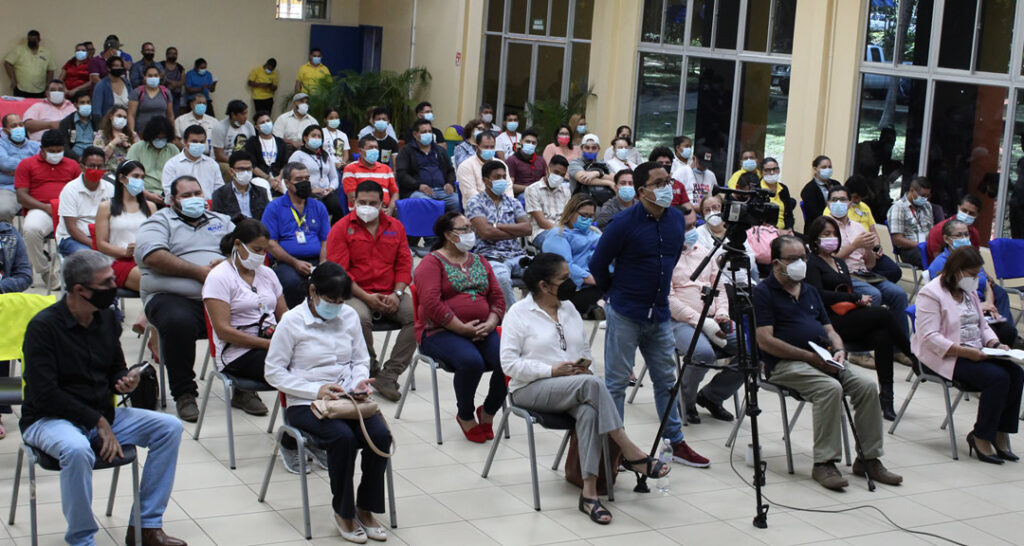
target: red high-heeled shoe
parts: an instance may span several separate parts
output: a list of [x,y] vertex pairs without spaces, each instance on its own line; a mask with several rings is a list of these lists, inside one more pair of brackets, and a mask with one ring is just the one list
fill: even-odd
[[483,411],[483,406],[476,407],[476,416],[479,423],[478,427],[480,427],[486,435],[486,439],[490,440],[494,439],[493,427],[492,423],[487,423],[483,421],[482,417]]

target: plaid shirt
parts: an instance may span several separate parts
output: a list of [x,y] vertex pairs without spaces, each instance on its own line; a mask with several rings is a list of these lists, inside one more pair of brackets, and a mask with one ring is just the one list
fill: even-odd
[[[523,207],[518,200],[503,194],[501,204],[497,207],[486,191],[473,196],[468,202],[465,211],[465,216],[470,220],[479,217],[484,217],[488,224],[516,224],[518,219],[523,219],[526,215]],[[518,238],[498,241],[491,241],[479,238],[472,252],[488,259],[494,259],[504,261],[521,257],[526,255],[520,243]]]
[[[546,219],[555,224],[559,222],[560,217],[566,204],[570,198],[572,193],[568,183],[564,182],[554,189],[549,188],[545,177],[528,186],[524,192],[525,208],[526,213],[531,213],[535,211],[540,211]],[[531,216],[532,228],[532,237],[536,237],[540,232],[544,231]]]
[[925,242],[929,231],[934,223],[932,211],[930,204],[923,207],[912,206],[905,195],[893,203],[888,212],[887,217],[890,234],[901,234],[912,241]]

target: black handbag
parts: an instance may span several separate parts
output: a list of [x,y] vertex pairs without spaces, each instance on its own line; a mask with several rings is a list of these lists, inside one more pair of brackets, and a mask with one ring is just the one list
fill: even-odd
[[154,366],[148,365],[148,362],[143,362],[133,366],[128,369],[133,369],[144,367],[139,374],[139,381],[136,389],[124,396],[120,405],[125,406],[129,405],[134,408],[152,410],[156,410],[158,406],[159,390],[156,372]]

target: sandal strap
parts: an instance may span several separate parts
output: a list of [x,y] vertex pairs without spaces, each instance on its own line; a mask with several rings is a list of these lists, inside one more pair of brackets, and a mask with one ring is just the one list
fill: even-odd
[[[631,460],[625,460],[625,464],[627,468],[636,473],[644,475],[647,477],[656,479],[661,477],[661,470],[666,466],[663,462],[648,456],[643,459]],[[642,464],[645,464],[645,471],[641,472],[632,467]]]
[[590,506],[588,516],[594,521],[600,523],[608,523],[600,521],[601,518],[606,515],[610,517],[612,516],[611,512],[606,508],[603,505],[599,499],[592,499],[580,496],[584,504],[589,504]]

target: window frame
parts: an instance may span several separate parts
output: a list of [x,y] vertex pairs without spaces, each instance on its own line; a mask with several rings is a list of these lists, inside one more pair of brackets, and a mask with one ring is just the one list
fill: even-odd
[[[275,0],[275,21],[296,22],[329,22],[331,14],[331,0],[299,0],[301,7],[300,9],[301,17],[296,18],[280,16],[280,7],[283,0]],[[307,17],[307,3],[312,1],[322,2],[324,6],[324,16],[321,18],[315,18]]]

